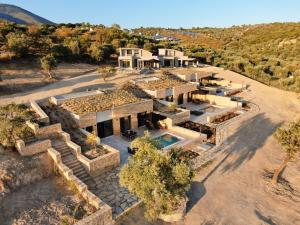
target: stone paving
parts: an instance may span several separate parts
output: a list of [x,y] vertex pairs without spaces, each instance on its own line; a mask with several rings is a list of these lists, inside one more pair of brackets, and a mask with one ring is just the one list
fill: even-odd
[[95,177],[94,178],[96,185],[95,189],[93,191],[99,198],[107,204],[112,207],[113,217],[114,218],[138,202],[138,198],[130,194],[127,189],[120,186],[118,174],[119,174],[121,168],[119,167],[118,167],[110,171],[105,172],[102,174]]

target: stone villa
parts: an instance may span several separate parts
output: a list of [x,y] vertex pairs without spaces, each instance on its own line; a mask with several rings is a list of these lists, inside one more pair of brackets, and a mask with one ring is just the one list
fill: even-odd
[[120,48],[119,53],[118,61],[118,65],[120,69],[136,69],[140,70],[146,68],[158,69],[161,67],[187,67],[195,64],[196,60],[187,56],[185,56],[183,52],[177,50],[169,49],[159,49],[158,56],[153,56],[153,54],[147,50],[136,48]]
[[[226,123],[242,116],[250,110],[243,102],[232,99],[230,95],[243,90],[246,86],[219,79],[211,73],[195,70],[181,69],[172,69],[167,73],[158,73],[146,75],[141,75],[117,88],[104,89],[66,94],[52,97],[45,101],[30,103],[30,107],[36,112],[38,123],[28,122],[28,126],[34,131],[35,141],[25,142],[18,139],[16,147],[21,155],[28,156],[46,152],[51,158],[58,171],[70,182],[76,187],[89,204],[93,205],[97,209],[96,213],[84,219],[77,224],[111,224],[117,218],[139,203],[138,199],[118,184],[118,174],[120,169],[131,155],[130,144],[135,137],[142,136],[147,130],[153,139],[157,139],[162,149],[162,154],[173,147],[180,147],[184,151],[192,152],[191,162],[195,169],[201,166],[217,154],[220,145],[226,138]],[[131,67],[138,66],[144,67],[148,63],[159,68],[159,62],[164,64],[163,58],[170,60],[166,65],[184,65],[187,61],[175,51],[169,54],[165,50],[161,50],[160,62],[149,52],[138,49],[121,49],[121,54],[119,58],[119,65]],[[97,142],[97,152],[86,142],[87,138],[92,132],[96,134]]]

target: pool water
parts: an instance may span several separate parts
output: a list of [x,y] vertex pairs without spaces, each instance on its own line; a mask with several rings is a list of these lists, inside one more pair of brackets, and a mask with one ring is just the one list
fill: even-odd
[[156,141],[157,141],[158,145],[158,147],[162,149],[172,145],[180,141],[181,139],[175,136],[168,133],[166,133],[152,139]]

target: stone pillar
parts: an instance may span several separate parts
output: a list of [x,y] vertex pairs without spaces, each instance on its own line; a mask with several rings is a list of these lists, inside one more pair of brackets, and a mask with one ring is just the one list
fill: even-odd
[[113,121],[113,134],[116,135],[120,134],[120,119],[118,118],[114,118]]
[[137,129],[138,127],[138,119],[137,114],[131,114],[131,129]]
[[188,97],[188,93],[184,93],[183,96],[183,104],[186,104],[187,102]]
[[178,95],[173,95],[173,104],[174,102],[177,106],[178,104]]

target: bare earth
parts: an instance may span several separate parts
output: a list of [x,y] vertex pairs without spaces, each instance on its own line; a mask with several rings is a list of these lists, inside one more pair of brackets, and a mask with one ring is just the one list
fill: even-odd
[[[284,155],[280,147],[271,135],[277,127],[300,116],[300,98],[295,94],[269,87],[235,73],[217,68],[208,67],[204,70],[213,70],[219,75],[231,80],[250,84],[249,91],[241,94],[242,97],[255,103],[260,107],[260,111],[247,121],[237,124],[231,130],[231,135],[227,142],[224,152],[216,159],[212,165],[205,169],[196,177],[189,194],[188,212],[184,221],[178,224],[198,225],[203,224],[220,224],[241,225],[276,224],[291,225],[300,224],[300,162],[289,163],[282,176],[288,181],[290,186],[284,185],[285,189],[276,190],[269,183],[269,179],[265,178],[266,171],[272,171],[280,162]],[[23,102],[33,99],[40,99],[59,94],[86,89],[88,87],[110,87],[125,82],[128,78],[122,77],[103,83],[97,74],[89,74],[57,82],[31,92],[0,97],[0,104],[5,104],[12,101]],[[150,223],[143,218],[143,209],[137,208],[117,223],[129,225],[137,224],[141,225],[162,224],[159,222]],[[280,192],[280,195],[276,195],[275,191]]]
[[53,83],[55,83],[60,80],[74,77],[78,76],[83,75],[96,69],[98,67],[95,65],[80,63],[75,64],[67,63],[60,63],[56,69],[52,73],[55,79],[51,79],[41,70],[39,60],[27,59],[29,60],[21,60],[3,63],[3,68],[1,78],[3,79],[0,83],[0,96],[5,95],[24,92],[33,90],[47,85]]
[[[201,173],[197,175],[189,193],[190,202],[188,204],[188,211],[185,220],[178,224],[197,225],[204,224],[257,225],[261,224],[280,225],[291,225],[300,224],[300,162],[290,163],[283,173],[283,177],[288,181],[292,189],[283,191],[280,189],[282,195],[279,196],[274,193],[274,189],[269,183],[269,179],[265,179],[265,170],[272,171],[280,162],[284,156],[280,147],[272,136],[275,129],[283,123],[294,119],[300,116],[300,101],[296,94],[283,91],[269,87],[235,73],[216,68],[214,69],[219,75],[231,80],[246,83],[250,85],[249,92],[242,93],[241,96],[257,104],[260,108],[260,112],[250,119],[242,123],[236,125],[232,130],[232,134],[227,142],[227,146],[223,154],[218,157],[210,167],[204,169]],[[139,208],[134,211],[118,223],[129,225],[137,224],[141,225],[156,224],[162,224],[159,222],[149,223],[142,216],[143,210]],[[213,70],[210,66],[207,70]]]

